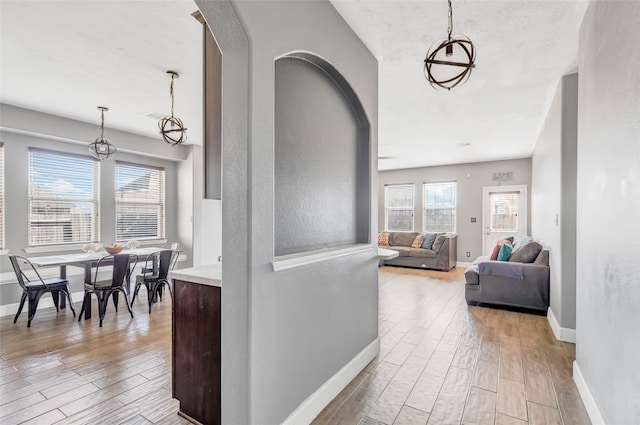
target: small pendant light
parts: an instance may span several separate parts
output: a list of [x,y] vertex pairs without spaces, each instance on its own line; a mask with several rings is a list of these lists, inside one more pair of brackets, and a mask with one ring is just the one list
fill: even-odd
[[99,160],[103,160],[111,158],[115,153],[117,149],[108,139],[104,138],[104,112],[109,110],[108,108],[103,106],[96,107],[101,111],[101,135],[93,143],[89,144],[88,148],[90,152],[93,157]]
[[171,116],[163,117],[158,123],[159,129],[164,141],[169,144],[174,146],[186,142],[187,138],[187,128],[185,128],[183,122],[178,118],[174,116],[174,91],[173,89],[174,79],[180,77],[177,72],[169,70],[170,71],[165,72],[171,76],[170,94],[171,98]]

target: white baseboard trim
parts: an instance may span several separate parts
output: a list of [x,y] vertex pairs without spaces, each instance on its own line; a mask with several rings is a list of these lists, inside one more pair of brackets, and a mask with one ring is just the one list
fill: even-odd
[[315,418],[340,392],[344,387],[378,355],[380,348],[380,340],[377,338],[366,347],[304,401],[281,423],[284,425],[310,424]]
[[549,323],[555,336],[558,340],[572,343],[576,343],[576,330],[568,328],[562,328],[559,323],[551,307],[548,308],[547,318]]
[[469,262],[465,262],[457,261],[456,263],[456,267],[465,267],[465,268],[471,265],[473,263]]
[[584,378],[576,360],[573,363],[573,378],[584,404],[591,421],[592,425],[605,425],[605,422],[599,410],[591,392]]
[[[0,317],[7,316],[11,315],[12,316],[16,314],[20,303],[12,303],[14,304],[0,305]],[[49,294],[43,296],[40,300],[38,304],[38,309],[50,307],[54,307],[53,300]],[[74,302],[82,302],[84,294],[83,292],[76,292],[71,294],[71,297]],[[27,302],[25,302],[21,316],[28,314]]]

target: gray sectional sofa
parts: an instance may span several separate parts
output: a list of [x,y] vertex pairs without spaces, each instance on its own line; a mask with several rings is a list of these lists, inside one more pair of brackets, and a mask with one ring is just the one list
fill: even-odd
[[448,271],[456,267],[457,257],[457,234],[439,234],[433,244],[432,249],[416,248],[412,248],[411,245],[419,233],[415,232],[389,232],[389,244],[379,246],[383,248],[394,250],[399,252],[399,256],[392,259],[381,261],[381,265],[398,266],[431,269],[443,271]]
[[[479,257],[465,271],[465,297],[468,305],[488,304],[521,308],[534,311],[545,316],[549,305],[550,278],[549,257],[549,251],[542,248],[540,243],[540,249],[533,262],[527,263],[516,261],[492,261],[487,257]],[[530,243],[531,239],[527,237],[527,241],[520,241],[520,243]],[[519,241],[515,241],[514,250],[518,247]]]

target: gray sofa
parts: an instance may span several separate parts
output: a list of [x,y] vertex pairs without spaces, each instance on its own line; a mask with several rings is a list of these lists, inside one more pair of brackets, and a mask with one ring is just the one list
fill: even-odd
[[465,297],[468,305],[488,304],[521,308],[535,311],[540,314],[546,315],[549,304],[550,278],[549,253],[547,249],[541,249],[532,263],[526,263],[507,261],[492,261],[487,257],[480,257],[471,264],[465,271]]
[[456,267],[457,257],[457,234],[442,234],[437,237],[433,244],[432,249],[416,248],[411,248],[411,244],[419,233],[415,232],[389,232],[389,245],[381,245],[381,248],[391,249],[399,252],[399,256],[395,258],[381,261],[381,265],[398,266],[431,269],[443,271],[448,271]]

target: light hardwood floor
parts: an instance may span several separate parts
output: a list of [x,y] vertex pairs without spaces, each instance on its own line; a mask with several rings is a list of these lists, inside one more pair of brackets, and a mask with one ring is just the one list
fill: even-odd
[[[513,424],[590,424],[571,376],[571,366],[575,353],[573,345],[556,341],[544,317],[477,307],[468,308],[464,301],[463,269],[447,273],[395,268],[380,268],[380,321],[381,353],[317,418],[314,424]],[[102,329],[95,318],[77,323],[68,309],[57,314],[53,308],[39,309],[30,329],[26,328],[26,312],[14,325],[12,315],[0,318],[0,424],[187,424],[177,415],[178,403],[171,398],[171,305],[168,299],[154,306],[152,315],[147,314],[146,299],[143,295],[134,306],[135,318],[131,320],[123,304],[116,314],[110,305]]]
[[450,425],[455,424],[538,425],[589,425],[590,421],[572,378],[572,363],[575,357],[575,345],[556,340],[545,317],[482,307],[468,307],[464,299],[464,268],[443,272],[384,267],[380,271],[380,290],[379,332],[382,352],[316,418],[312,425],[339,424]]

